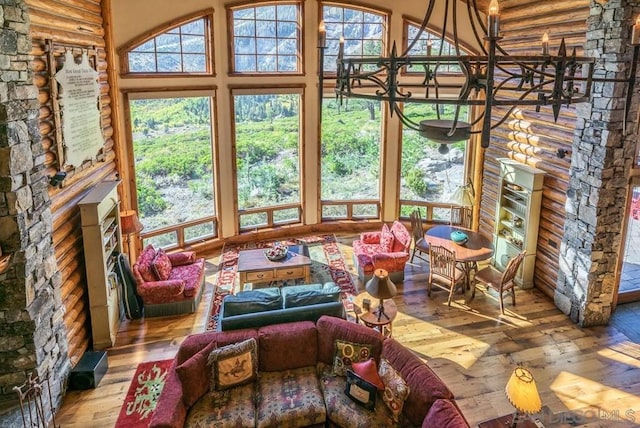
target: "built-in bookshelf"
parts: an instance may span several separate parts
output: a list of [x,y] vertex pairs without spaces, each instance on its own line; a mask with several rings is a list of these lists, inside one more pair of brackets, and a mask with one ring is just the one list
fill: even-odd
[[494,238],[495,251],[494,258],[495,266],[503,271],[509,260],[522,251],[526,250],[526,256],[516,277],[516,283],[523,288],[533,287],[533,278],[537,248],[537,242],[542,195],[542,188],[545,171],[525,165],[510,159],[500,158],[500,185],[496,213],[497,217]]
[[120,307],[120,291],[115,266],[117,256],[122,250],[122,240],[119,216],[119,202],[117,188],[119,181],[108,181],[97,184],[79,203],[83,235],[83,241],[91,319],[93,343],[94,349],[103,349],[114,345],[122,314]]

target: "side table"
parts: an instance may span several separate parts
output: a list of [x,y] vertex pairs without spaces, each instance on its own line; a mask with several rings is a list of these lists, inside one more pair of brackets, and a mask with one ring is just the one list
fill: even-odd
[[[377,312],[379,303],[379,299],[373,297],[365,291],[358,294],[353,302],[356,322],[361,322],[366,326],[376,330],[385,336],[392,337],[392,323],[397,315],[397,307],[395,303],[391,298],[384,301],[384,314],[380,316]],[[369,300],[369,309],[365,311],[364,306],[364,299]]]
[[[511,428],[512,426],[514,414],[509,414],[496,418],[485,421],[478,424],[478,428]],[[528,417],[524,417],[517,422],[517,428],[537,428],[540,426],[544,427],[544,425],[538,425]]]

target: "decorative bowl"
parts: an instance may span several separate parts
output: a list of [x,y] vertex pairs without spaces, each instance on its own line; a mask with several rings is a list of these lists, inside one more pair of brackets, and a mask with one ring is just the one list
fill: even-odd
[[461,245],[467,242],[468,241],[468,237],[464,232],[460,231],[452,231],[450,235],[451,240],[455,243]]
[[265,249],[264,252],[265,256],[271,261],[277,261],[283,259],[287,256],[288,250],[288,246],[279,243],[275,243],[272,247]]

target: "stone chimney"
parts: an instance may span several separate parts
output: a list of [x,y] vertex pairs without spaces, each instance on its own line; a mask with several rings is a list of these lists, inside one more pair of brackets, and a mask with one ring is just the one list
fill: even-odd
[[[33,84],[30,63],[31,44],[27,8],[22,0],[1,0],[0,5],[0,245],[3,253],[12,255],[8,265],[0,274],[0,426],[22,426],[17,394],[13,388],[24,383],[29,373],[43,377],[49,374],[53,405],[58,406],[61,400],[64,380],[70,369],[67,347],[66,329],[63,320],[64,307],[60,295],[61,277],[57,268],[52,239],[52,216],[48,191],[48,179],[44,174],[44,152],[41,142],[38,117],[39,113],[38,91]],[[46,417],[51,417],[48,395],[44,398]]]

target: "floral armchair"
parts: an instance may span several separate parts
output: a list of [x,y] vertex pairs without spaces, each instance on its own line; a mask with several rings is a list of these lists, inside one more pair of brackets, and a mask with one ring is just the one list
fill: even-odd
[[404,268],[406,263],[409,259],[409,248],[412,240],[411,235],[404,225],[400,222],[395,220],[390,229],[385,223],[381,231],[371,232],[365,232],[361,234],[360,239],[353,242],[353,252],[354,262],[357,268],[360,279],[364,282],[371,278],[375,269],[385,269],[389,274],[391,281],[402,281],[404,278]]
[[133,271],[136,282],[136,289],[144,304],[144,312],[146,317],[161,316],[195,312],[201,299],[204,286],[204,258],[196,258],[195,252],[187,251],[168,254],[161,249],[156,250],[152,245],[148,245],[139,256],[133,267]]

